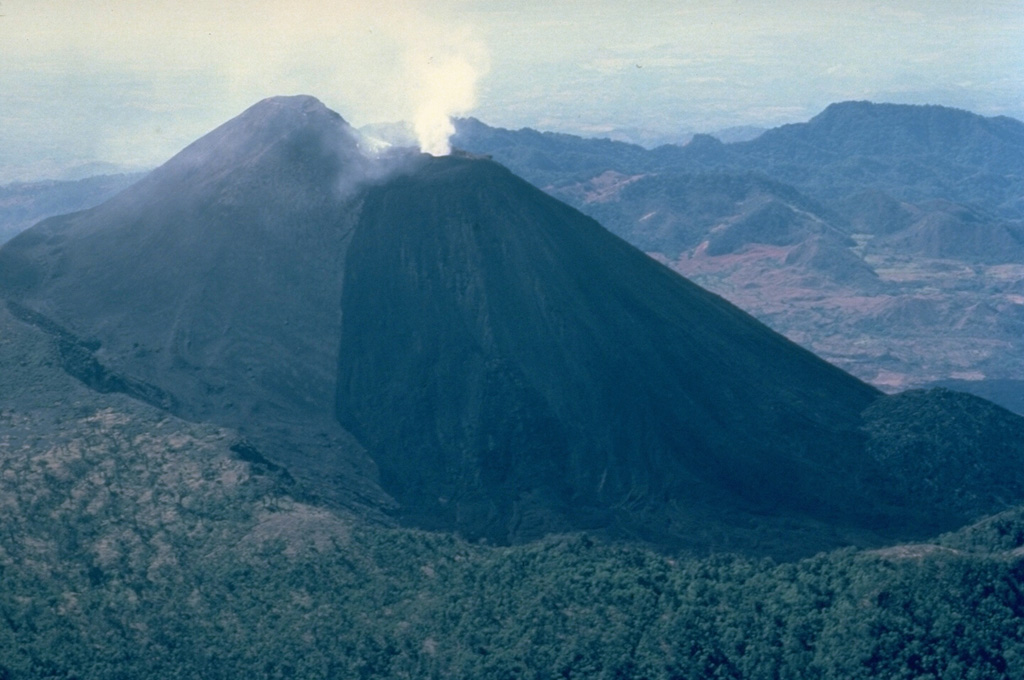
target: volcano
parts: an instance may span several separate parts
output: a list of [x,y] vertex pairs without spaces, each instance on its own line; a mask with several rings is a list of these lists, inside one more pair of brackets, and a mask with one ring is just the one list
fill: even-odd
[[100,390],[121,390],[188,418],[234,427],[245,437],[236,448],[296,480],[302,493],[361,512],[504,544],[582,528],[674,545],[709,546],[725,537],[736,545],[763,542],[765,530],[808,548],[849,541],[851,536],[934,530],[935,507],[911,507],[885,492],[886,470],[869,455],[862,413],[882,399],[880,393],[795,345],[736,308],[650,259],[594,222],[485,158],[397,153],[383,160],[362,153],[358,136],[342,118],[309,96],[266,99],[193,144],[133,187],[92,210],[46,220],[0,249],[0,289],[18,318],[47,330],[61,345],[66,370]]

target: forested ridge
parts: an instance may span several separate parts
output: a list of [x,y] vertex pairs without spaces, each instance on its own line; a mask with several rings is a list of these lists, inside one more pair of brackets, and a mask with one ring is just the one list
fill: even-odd
[[231,431],[179,421],[115,394],[112,407],[96,410],[85,403],[36,409],[28,415],[2,410],[6,451],[0,476],[5,520],[0,536],[0,675],[5,678],[777,678],[1012,678],[1024,664],[1024,508],[1006,512],[929,542],[866,550],[844,549],[789,563],[724,553],[701,557],[659,553],[638,545],[610,544],[584,534],[562,535],[515,547],[491,547],[445,534],[385,527],[302,503],[289,496],[292,481],[233,453]]
[[[964,551],[940,545],[906,546],[871,552],[840,551],[785,565],[726,555],[702,559],[673,559],[637,548],[600,545],[580,536],[549,539],[534,545],[502,549],[472,546],[442,535],[403,530],[354,530],[348,543],[291,555],[285,545],[270,542],[249,553],[199,556],[191,566],[156,576],[129,571],[111,577],[88,567],[57,580],[5,566],[1,639],[5,678],[226,677],[499,678],[1011,678],[1024,662],[1024,568],[1018,554]],[[1010,520],[1020,533],[1020,515]]]

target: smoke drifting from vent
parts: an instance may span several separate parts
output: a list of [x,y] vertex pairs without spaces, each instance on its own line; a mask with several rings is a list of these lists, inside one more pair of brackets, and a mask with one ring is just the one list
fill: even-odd
[[411,83],[412,109],[412,125],[421,151],[434,155],[447,155],[451,150],[449,140],[455,131],[451,118],[469,112],[476,104],[477,81],[488,71],[487,50],[465,30],[451,32],[447,40],[438,44],[423,45],[410,49],[406,56],[407,76]]

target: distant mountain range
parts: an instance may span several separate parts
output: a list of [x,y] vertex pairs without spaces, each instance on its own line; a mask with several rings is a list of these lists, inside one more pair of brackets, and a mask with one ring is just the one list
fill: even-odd
[[665,145],[652,150],[608,140],[588,140],[563,134],[541,133],[527,129],[517,131],[497,130],[470,118],[460,122],[454,144],[509,161],[509,166],[537,180],[554,171],[561,177],[576,175],[594,176],[594,170],[612,170],[626,174],[667,172],[758,172],[792,185],[819,200],[833,200],[874,188],[903,201],[938,199],[993,207],[999,216],[1015,219],[1022,217],[1020,198],[1024,185],[1021,149],[1024,145],[1024,123],[1010,118],[986,118],[964,111],[942,107],[846,102],[832,105],[807,122],[774,128],[749,141],[726,144],[709,135],[697,135],[685,146]]
[[72,181],[51,180],[9,184],[0,186],[0,245],[46,217],[73,212],[95,206],[137,181],[143,174],[129,174],[99,175]]
[[1024,379],[1024,348],[1021,344],[1024,302],[1024,124],[1010,118],[987,118],[949,108],[848,102],[832,105],[809,122],[773,129],[750,141],[727,145],[710,136],[696,136],[689,144],[647,150],[633,145],[525,130],[492,129],[473,119],[461,121],[455,144],[475,152],[489,154],[538,186],[599,220],[615,233],[856,375],[890,391],[951,379],[988,396],[987,380],[1001,381],[1000,400],[1011,407],[1020,401],[1006,392],[1006,385]]

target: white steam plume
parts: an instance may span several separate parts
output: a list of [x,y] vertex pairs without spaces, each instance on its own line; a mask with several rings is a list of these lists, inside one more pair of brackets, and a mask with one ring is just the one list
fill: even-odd
[[477,82],[488,70],[487,50],[465,30],[448,31],[442,40],[413,46],[406,54],[407,76],[410,80],[413,128],[421,151],[434,155],[447,155],[451,151],[449,139],[455,131],[451,118],[468,112],[475,106]]

